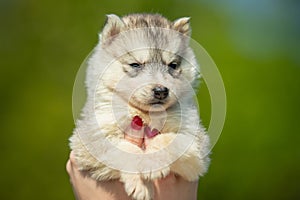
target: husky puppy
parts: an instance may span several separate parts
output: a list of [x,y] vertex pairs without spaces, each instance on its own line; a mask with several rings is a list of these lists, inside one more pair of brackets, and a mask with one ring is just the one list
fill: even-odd
[[[98,44],[89,60],[86,78],[87,100],[70,141],[70,146],[73,151],[80,170],[85,171],[95,180],[102,181],[117,179],[124,183],[125,190],[130,197],[137,200],[149,200],[154,198],[154,194],[152,181],[167,176],[171,171],[189,181],[195,181],[206,172],[209,164],[209,139],[200,123],[199,114],[194,99],[194,89],[198,84],[199,74],[198,65],[194,54],[189,45],[190,27],[189,18],[185,17],[172,22],[157,14],[132,14],[121,18],[113,14],[107,16],[107,20],[100,35]],[[136,145],[126,140],[126,135],[140,138],[141,143]]]

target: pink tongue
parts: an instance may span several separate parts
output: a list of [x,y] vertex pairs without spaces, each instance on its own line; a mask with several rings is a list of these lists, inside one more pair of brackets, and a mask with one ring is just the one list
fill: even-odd
[[156,129],[155,128],[151,130],[152,129],[148,126],[147,125],[144,129],[144,131],[147,137],[150,138],[155,137],[158,133],[159,135],[159,131]]

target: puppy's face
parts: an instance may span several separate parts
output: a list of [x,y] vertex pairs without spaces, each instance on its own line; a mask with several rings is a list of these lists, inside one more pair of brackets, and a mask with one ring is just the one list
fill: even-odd
[[117,75],[121,77],[115,88],[115,92],[123,97],[125,97],[131,105],[142,110],[149,110],[150,108],[155,110],[166,109],[178,101],[182,94],[189,89],[183,73],[183,68],[188,66],[182,66],[187,63],[183,61],[183,58],[175,54],[157,49],[145,49],[143,50],[136,50],[125,55],[118,59],[118,67],[122,69],[122,73]]
[[122,20],[118,17],[116,22],[114,22],[115,26],[111,25],[107,25],[115,28],[119,22],[121,27],[118,34],[113,37],[107,38],[107,31],[104,26],[101,41],[102,39],[101,47],[105,53],[107,58],[113,60],[103,74],[102,78],[104,84],[115,92],[115,94],[123,98],[132,106],[144,111],[162,111],[177,103],[183,96],[190,95],[191,86],[197,77],[197,64],[193,52],[188,46],[188,37],[174,28],[170,22],[169,28],[155,27],[140,27],[122,30],[126,25],[126,18]]

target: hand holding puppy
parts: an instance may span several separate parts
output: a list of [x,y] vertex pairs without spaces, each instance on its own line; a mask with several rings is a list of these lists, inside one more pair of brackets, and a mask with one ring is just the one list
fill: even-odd
[[[91,178],[87,176],[82,172],[78,170],[73,153],[71,152],[69,160],[67,162],[66,168],[69,175],[73,190],[77,200],[97,200],[101,199],[110,200],[130,200],[130,198],[125,191],[122,183],[118,180],[98,182]],[[161,200],[165,199],[174,200],[180,199],[185,200],[197,200],[197,195],[198,181],[193,182],[189,182],[180,177],[175,175],[172,173],[166,177],[160,180],[154,181],[154,200]],[[143,142],[142,138],[131,137],[130,135],[126,134],[125,136],[126,140],[130,142],[139,146]]]

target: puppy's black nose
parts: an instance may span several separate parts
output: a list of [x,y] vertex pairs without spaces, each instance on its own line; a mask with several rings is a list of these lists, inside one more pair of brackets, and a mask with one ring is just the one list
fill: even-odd
[[154,97],[157,99],[162,100],[166,98],[167,98],[167,97],[169,93],[169,89],[165,87],[161,86],[156,86],[158,87],[153,88]]

